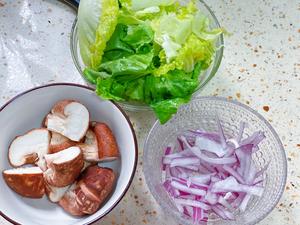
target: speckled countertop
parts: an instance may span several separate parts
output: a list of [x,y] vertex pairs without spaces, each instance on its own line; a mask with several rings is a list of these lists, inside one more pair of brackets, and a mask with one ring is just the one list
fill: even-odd
[[[280,202],[271,214],[258,224],[263,225],[300,224],[300,2],[295,0],[259,0],[255,1],[237,0],[209,0],[208,3],[214,11],[220,22],[232,35],[225,39],[225,54],[220,68],[215,78],[206,86],[201,95],[216,95],[236,99],[255,109],[267,119],[277,131],[284,145],[288,159],[288,177],[286,189]],[[69,39],[71,26],[76,14],[72,9],[60,2],[52,0],[0,0],[0,104],[4,103],[18,93],[32,87],[51,82],[63,82],[84,83],[72,63],[69,47]],[[138,113],[128,112],[136,130],[139,142],[139,159],[137,171],[132,185],[124,198],[118,206],[98,224],[107,225],[112,224],[130,224],[134,225],[147,224],[164,225],[177,223],[165,217],[159,207],[151,196],[146,186],[142,171],[143,141],[155,120],[152,113]],[[0,217],[0,224],[10,224]]]

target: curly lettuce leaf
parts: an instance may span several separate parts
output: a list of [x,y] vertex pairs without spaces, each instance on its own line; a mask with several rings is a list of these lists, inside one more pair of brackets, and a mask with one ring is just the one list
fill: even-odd
[[169,14],[164,14],[161,16],[151,21],[151,25],[153,30],[155,31],[155,41],[160,44],[162,43],[163,39],[163,35],[167,35],[172,38],[175,42],[179,44],[183,44],[192,31],[192,17],[185,18],[183,19],[179,19],[175,13],[167,13]]
[[111,76],[111,75],[105,72],[101,71],[102,72],[94,70],[90,68],[86,68],[83,70],[83,74],[86,80],[88,80],[90,83],[95,85],[97,83],[97,79],[100,78],[107,78]]
[[150,105],[153,110],[154,111],[156,116],[159,120],[161,124],[163,124],[167,122],[172,116],[172,115],[177,113],[178,108],[182,105],[189,102],[190,100],[190,95],[189,97],[183,98],[167,99],[163,101],[158,102],[151,104]]
[[119,101],[125,101],[126,99],[124,98],[125,94],[125,88],[122,84],[111,78],[104,79],[100,78],[97,79],[96,93],[104,99]]
[[165,54],[165,50],[162,50],[159,55],[160,57],[161,63],[160,67],[153,71],[154,76],[161,76],[167,73],[172,70],[176,69],[183,70],[186,72],[190,72],[194,70],[194,66],[198,63],[201,62],[203,66],[203,69],[206,69],[211,63],[215,49],[213,42],[205,40],[198,38],[195,34],[191,34],[188,38],[186,42],[178,51],[177,55],[175,59],[168,63]]
[[104,71],[112,75],[117,81],[121,81],[132,80],[140,77],[150,73],[152,70],[151,66],[152,64],[153,53],[151,52],[150,52],[146,54],[137,54],[131,55],[127,57],[118,59],[117,60],[109,61],[102,63],[99,68],[100,71]]
[[220,34],[224,33],[224,30],[220,28],[211,30],[209,27],[210,22],[208,18],[200,12],[198,11],[195,15],[193,20],[192,23],[192,29],[193,33],[197,35],[198,38],[206,40],[210,40],[212,41],[216,39]]
[[152,72],[154,68],[154,63],[153,61],[154,55],[157,50],[154,49],[153,42],[154,35],[152,29],[147,23],[143,22],[144,23],[127,25],[122,24],[118,24],[111,38],[108,42],[104,53],[102,62],[98,68],[98,71],[104,72],[111,75],[115,80],[120,81],[129,81],[146,75]]
[[85,64],[93,69],[97,69],[101,62],[102,58],[103,52],[106,46],[106,43],[110,38],[115,29],[117,22],[119,7],[118,0],[81,0],[78,11],[78,36],[81,56]]
[[127,32],[125,36],[120,38],[122,39],[121,40],[131,46],[132,48],[137,49],[146,44],[152,43],[154,37],[154,33],[150,26],[145,23],[141,23],[141,24],[127,26]]
[[158,6],[166,6],[171,5],[176,1],[174,0],[132,0],[131,3],[131,9],[135,11],[142,10],[146,8]]

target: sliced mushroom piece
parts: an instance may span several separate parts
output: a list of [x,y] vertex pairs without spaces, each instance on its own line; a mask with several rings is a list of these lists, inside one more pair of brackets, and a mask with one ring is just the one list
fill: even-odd
[[78,197],[77,197],[79,190],[80,192],[80,187],[79,187],[75,184],[73,184],[67,191],[64,195],[59,202],[59,204],[65,211],[74,216],[82,216],[86,214],[81,210],[81,203],[79,204],[78,200],[77,202]]
[[102,161],[111,161],[116,159],[119,155],[119,151],[117,143],[115,137],[113,133],[107,124],[98,122],[94,123],[92,123],[93,129],[97,139],[98,149],[99,160]]
[[70,185],[63,187],[57,187],[50,185],[45,181],[45,190],[46,194],[48,197],[50,201],[55,203],[60,201],[60,200],[64,195],[70,187]]
[[88,129],[89,123],[89,113],[86,107],[82,104],[78,102],[71,100],[63,100],[56,103],[52,109],[50,114],[47,115],[45,122],[49,130],[56,132],[70,139],[70,140],[78,142],[84,137]]
[[92,122],[90,128],[87,132],[85,138],[85,142],[82,144],[77,145],[82,149],[84,155],[84,159],[87,161],[92,162],[111,161],[116,159],[119,155],[119,152],[117,143],[113,134],[109,126],[104,123],[94,122]]
[[88,162],[95,162],[99,161],[98,149],[98,145],[95,133],[90,129],[89,129],[86,134],[85,138],[85,142],[81,144],[78,144],[78,147],[80,147],[83,153],[84,160]]
[[109,168],[100,167],[96,165],[95,166],[91,166],[89,167],[83,172],[82,177],[78,184],[81,188],[81,189],[85,194],[88,197],[93,200],[98,201],[99,201],[101,204],[112,191],[116,176],[113,170]]
[[77,182],[75,187],[69,189],[62,199],[59,202],[60,206],[66,211],[72,215],[81,216],[87,214],[93,214],[99,209],[101,205],[110,194],[112,192],[116,177],[112,169],[98,167],[97,165],[88,167],[83,173],[79,181]]
[[50,138],[50,134],[48,130],[44,128],[34,129],[29,131],[25,134],[17,137],[13,140],[10,146],[8,151],[8,155],[9,161],[12,166],[17,167],[21,166],[25,164],[35,164],[39,166],[42,170],[46,170],[45,162],[43,156],[48,153]]
[[47,164],[48,169],[44,173],[44,177],[48,184],[57,187],[64,187],[71,184],[76,180],[80,173],[84,165],[83,155],[79,147],[71,147],[62,151],[52,154],[48,154],[44,156]]
[[76,145],[77,143],[73,141],[72,141],[66,137],[56,132],[51,132],[51,138],[49,148],[49,153],[55,153],[63,150]]
[[31,198],[42,198],[45,192],[45,189],[43,175],[43,171],[38,167],[28,167],[24,168],[20,168],[10,169],[3,171],[3,177],[9,187],[21,196]]

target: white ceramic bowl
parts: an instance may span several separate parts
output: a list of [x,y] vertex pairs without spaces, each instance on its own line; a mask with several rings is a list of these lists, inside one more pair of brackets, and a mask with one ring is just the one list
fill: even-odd
[[45,195],[42,199],[34,199],[24,198],[12,191],[5,183],[2,176],[0,176],[0,214],[9,221],[15,224],[20,224],[29,225],[38,224],[43,225],[48,224],[63,225],[76,224],[74,225],[89,224],[100,219],[115,207],[125,194],[133,178],[137,162],[137,143],[135,134],[131,124],[128,118],[121,108],[113,102],[102,100],[94,94],[94,90],[88,87],[74,84],[60,83],[38,87],[27,91],[13,98],[0,109],[0,167],[1,171],[12,167],[8,164],[7,154],[9,145],[15,136],[22,134],[33,128],[40,127],[44,116],[48,113],[55,102],[64,99],[74,99],[79,101],[85,105],[90,112],[91,120],[98,121],[102,121],[108,124],[112,130],[116,138],[120,151],[120,159],[112,162],[99,164],[102,166],[113,168],[117,175],[117,181],[114,189],[111,195],[98,211],[92,215],[80,218],[71,216],[65,212],[56,204],[50,202]]

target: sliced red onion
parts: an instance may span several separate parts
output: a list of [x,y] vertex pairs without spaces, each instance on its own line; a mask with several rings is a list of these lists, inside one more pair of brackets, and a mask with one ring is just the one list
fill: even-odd
[[198,166],[194,165],[184,165],[186,166],[181,166],[183,169],[193,171],[198,171],[199,170]]
[[212,207],[212,210],[218,215],[222,218],[225,219],[234,220],[234,215],[230,212],[226,210],[221,206],[219,205],[214,205],[216,206]]
[[[171,160],[170,167],[181,166],[186,166],[193,165],[197,164],[196,165],[200,164],[200,159],[195,157],[184,157],[180,158],[176,158]],[[198,168],[199,167],[196,167],[196,171]]]
[[163,185],[174,201],[176,206],[181,213],[192,218],[194,222],[200,224],[208,220],[208,213],[214,212],[223,219],[233,220],[234,216],[232,212],[237,209],[245,212],[252,195],[261,196],[263,192],[263,173],[267,169],[268,164],[258,172],[252,159],[252,154],[258,150],[258,145],[265,137],[263,133],[259,131],[248,137],[243,140],[243,135],[246,124],[241,122],[237,136],[226,139],[220,120],[217,119],[218,133],[207,132],[202,130],[184,132],[181,136],[177,137],[178,144],[176,148],[179,152],[172,153],[173,145],[168,146],[162,159],[162,177]]
[[251,160],[250,167],[248,173],[245,177],[246,184],[251,185],[253,184],[256,174],[257,169],[256,168],[253,162]]
[[[197,184],[190,182],[189,181],[189,180],[182,178],[180,178],[172,177],[171,180],[179,182],[179,183],[184,185],[189,186],[192,188],[194,188],[206,191],[208,190],[209,186],[205,184]],[[196,195],[195,197],[197,197]]]
[[164,182],[163,185],[165,189],[166,189],[169,194],[171,194],[172,197],[175,197],[180,195],[180,192],[176,189],[174,189],[171,185],[171,181],[168,180]]
[[163,155],[167,155],[171,154],[173,147],[173,145],[171,144],[168,146],[167,147],[165,150],[165,154]]
[[241,203],[246,195],[246,193],[240,193],[236,199],[231,203],[234,208],[235,208],[239,207]]
[[221,210],[215,205],[211,207],[212,211],[223,219],[225,220],[228,219],[224,212],[222,211],[224,210]]
[[217,202],[226,208],[232,211],[235,209],[232,207],[232,206],[224,197],[220,196],[219,195]]
[[213,193],[209,191],[207,191],[206,196],[205,194],[204,198],[209,204],[213,205],[217,203],[218,202],[218,198],[217,194]]
[[222,145],[212,140],[210,140],[204,137],[198,136],[200,137],[196,137],[196,139],[195,146],[202,150],[203,150],[214,153],[215,154],[219,157],[221,157],[225,155],[226,154],[226,150],[222,147]]
[[[165,150],[164,156],[165,156],[170,154],[172,150],[172,146],[168,146]],[[162,170],[164,171],[166,169],[166,165],[165,164],[167,163],[164,163],[164,158],[161,160],[163,160],[162,163]]]
[[183,191],[187,193],[196,195],[200,196],[204,196],[206,193],[206,191],[200,189],[188,187],[187,186],[180,183],[176,181],[172,181],[171,184],[171,186],[178,190]]
[[236,162],[237,161],[235,157],[221,158],[211,158],[202,153],[200,149],[197,147],[191,147],[190,150],[198,157],[202,160],[208,163],[215,164],[223,165],[224,164],[231,164]]
[[233,200],[237,198],[237,196],[232,192],[228,192],[224,195],[224,199],[227,200]]
[[263,188],[256,186],[251,186],[240,184],[237,181],[233,176],[231,176],[223,180],[217,182],[213,184],[211,190],[213,193],[224,192],[229,192],[227,191],[234,192],[241,192],[248,193],[252,195],[261,196],[263,192]]
[[196,183],[201,184],[206,184],[211,180],[211,176],[213,176],[216,174],[214,173],[210,173],[212,174],[197,175],[191,176],[187,179],[190,180],[192,182],[198,184]]
[[201,171],[203,174],[208,173],[215,173],[217,172],[215,168],[213,168],[215,167],[206,162],[202,160],[200,160],[200,165],[198,167],[200,172]]
[[230,142],[234,147],[235,148],[239,148],[240,146],[237,140],[233,138],[229,139],[227,139],[227,143],[229,144]]
[[261,176],[256,178],[255,178],[252,185],[256,185],[262,183],[263,181],[263,177]]
[[201,208],[205,210],[209,210],[212,208],[209,205],[199,201],[188,199],[175,198],[174,201],[179,204],[187,206],[191,206]]
[[187,199],[195,200],[195,195],[187,194],[185,195],[181,195],[180,198]]
[[212,177],[211,178],[211,182],[215,183],[216,182],[221,181],[221,178],[220,178],[216,176]]
[[170,171],[170,175],[173,177],[178,177],[181,172],[177,169],[179,168],[173,167],[169,169]]
[[193,207],[189,206],[183,206],[185,211],[185,214],[191,217],[192,217],[193,213]]
[[241,141],[240,146],[251,144],[254,146],[257,146],[265,137],[264,133],[261,131],[257,131],[256,133],[255,131],[252,135],[245,139]]
[[177,138],[178,144],[179,146],[179,150],[182,151],[184,150],[184,144],[180,138]]
[[237,179],[240,183],[244,184],[245,182],[242,176],[235,170],[231,167],[227,165],[224,165],[223,168],[224,170]]

